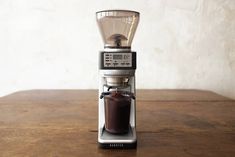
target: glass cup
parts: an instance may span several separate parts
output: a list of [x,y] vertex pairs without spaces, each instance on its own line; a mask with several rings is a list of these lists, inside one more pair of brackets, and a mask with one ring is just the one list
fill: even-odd
[[104,97],[105,107],[105,128],[109,133],[118,134],[123,134],[128,132],[129,128],[130,115],[131,103],[131,99],[134,98],[133,94],[128,92],[118,91],[113,91],[105,93]]

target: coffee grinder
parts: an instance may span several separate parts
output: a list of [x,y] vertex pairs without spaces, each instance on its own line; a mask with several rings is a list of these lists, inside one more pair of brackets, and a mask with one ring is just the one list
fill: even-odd
[[136,128],[136,112],[135,89],[135,80],[136,58],[136,52],[131,51],[131,45],[139,20],[139,13],[134,11],[124,10],[104,10],[96,13],[96,17],[100,32],[104,42],[104,50],[100,52],[99,63],[100,72],[99,89],[98,120],[98,143],[101,148],[136,148],[137,143]]

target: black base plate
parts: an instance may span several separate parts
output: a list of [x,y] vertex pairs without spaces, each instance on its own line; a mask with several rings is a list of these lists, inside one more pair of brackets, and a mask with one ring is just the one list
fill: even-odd
[[98,143],[100,148],[107,149],[135,149],[137,146],[137,142],[133,142],[135,143]]

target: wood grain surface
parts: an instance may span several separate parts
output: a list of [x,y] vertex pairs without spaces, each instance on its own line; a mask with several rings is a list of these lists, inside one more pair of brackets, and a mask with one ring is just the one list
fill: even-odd
[[158,157],[201,157],[205,156],[210,157],[235,157],[235,101],[209,91],[191,90],[137,90],[137,128],[138,144],[137,149],[131,150],[105,150],[97,148],[97,104],[98,96],[96,90],[32,90],[30,91],[22,91],[0,98],[0,157],[12,157],[17,156],[28,157],[45,157],[49,156],[53,157],[88,156],[95,156],[100,157],[113,156],[117,157],[126,156],[130,157],[135,156],[148,157],[146,156]]

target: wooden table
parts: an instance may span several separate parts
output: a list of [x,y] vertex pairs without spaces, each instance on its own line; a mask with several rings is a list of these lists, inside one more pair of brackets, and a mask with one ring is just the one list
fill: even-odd
[[105,150],[97,148],[97,100],[98,96],[96,90],[33,90],[19,92],[0,98],[0,157],[8,157],[20,156],[25,157],[30,156],[41,157],[50,156],[54,157],[67,156],[75,156],[79,157],[92,156],[104,157],[109,156],[138,156],[145,157],[149,156],[170,157],[201,157],[205,156],[218,157],[235,157],[235,101],[221,96],[209,91],[191,90],[138,90],[137,95],[137,128],[138,144],[137,149],[131,150]]

